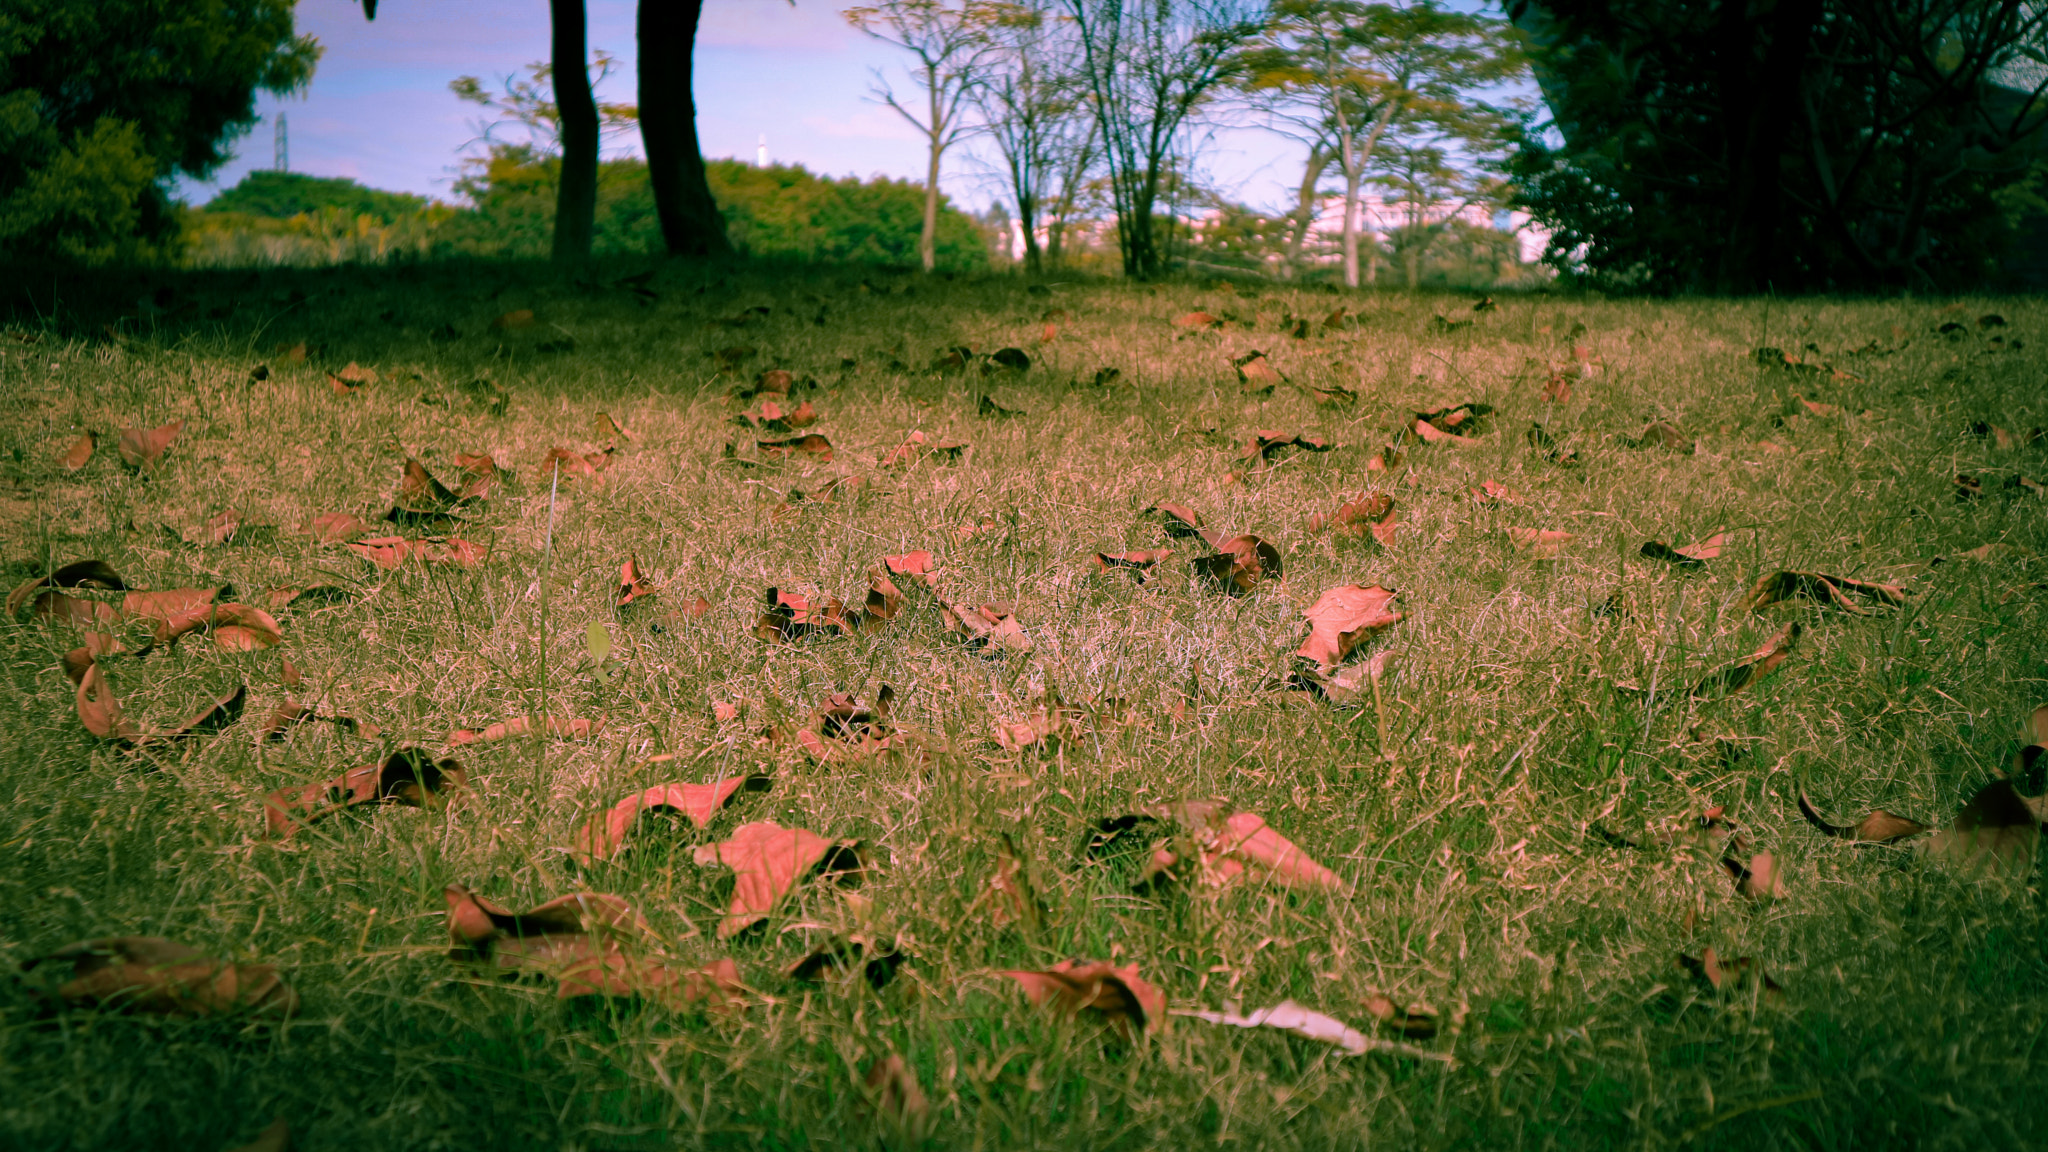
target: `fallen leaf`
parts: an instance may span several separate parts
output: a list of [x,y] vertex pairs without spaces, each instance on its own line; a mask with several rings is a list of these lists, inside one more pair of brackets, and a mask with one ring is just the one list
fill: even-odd
[[906,1143],[915,1147],[923,1142],[928,1122],[929,1105],[915,1075],[900,1055],[892,1053],[873,1061],[864,1075],[864,1082],[876,1113],[901,1128]]
[[894,575],[915,579],[929,589],[936,589],[940,575],[933,566],[935,558],[929,550],[919,550],[903,554],[884,556],[882,562],[887,571]]
[[1724,857],[1721,861],[1723,868],[1728,871],[1739,895],[1752,900],[1782,899],[1787,893],[1782,875],[1773,854],[1767,852],[1753,855],[1746,865],[1733,857]]
[[1200,834],[1203,872],[1212,884],[1226,883],[1247,870],[1254,877],[1285,887],[1342,890],[1341,879],[1308,856],[1254,813],[1238,812],[1225,819],[1220,827],[1209,825]]
[[858,974],[872,987],[879,990],[892,982],[899,967],[909,958],[909,954],[892,942],[878,941],[865,934],[857,933],[847,937],[835,937],[815,948],[786,969],[788,978],[806,981],[818,981],[830,971],[836,975]]
[[1238,456],[1243,460],[1258,459],[1262,461],[1270,461],[1275,453],[1286,448],[1296,448],[1316,452],[1327,452],[1334,446],[1319,437],[1311,437],[1275,430],[1259,430]]
[[829,762],[866,757],[900,749],[909,743],[909,739],[890,724],[890,714],[895,694],[893,688],[885,683],[879,687],[872,708],[862,707],[850,693],[833,693],[816,709],[795,738],[799,747],[816,761]]
[[1696,442],[1675,424],[1664,420],[1653,420],[1634,437],[1624,439],[1631,448],[1652,445],[1675,449],[1690,453],[1696,449]]
[[1006,604],[969,605],[943,602],[942,619],[949,634],[970,648],[998,651],[1030,652],[1033,647],[1031,639]]
[[489,327],[494,331],[506,331],[527,328],[535,325],[537,319],[532,309],[517,309],[500,314],[491,321]]
[[985,518],[981,523],[965,525],[954,530],[955,538],[963,543],[976,535],[995,530],[1000,526],[991,518]]
[[1574,533],[1553,530],[1542,530],[1525,527],[1508,527],[1503,530],[1518,548],[1537,558],[1552,558],[1558,556],[1566,545],[1576,538]]
[[858,840],[828,840],[801,828],[784,828],[771,821],[741,825],[729,841],[697,848],[694,859],[699,866],[726,865],[738,874],[729,912],[719,925],[717,937],[724,940],[765,921],[777,902],[799,882],[813,874],[841,877],[857,874],[865,867],[858,851]]
[[1277,549],[1254,535],[1245,534],[1223,540],[1214,545],[1217,553],[1191,561],[1195,572],[1229,595],[1244,595],[1253,590],[1260,581],[1282,578],[1282,559]]
[[1118,967],[1107,961],[1067,960],[1040,971],[1006,970],[997,973],[1017,981],[1033,1005],[1047,1007],[1063,1015],[1074,1015],[1085,1011],[1104,1017],[1128,1041],[1133,1030],[1140,1034],[1164,1031],[1168,1022],[1165,994],[1139,977],[1137,964]]
[[615,444],[621,441],[636,442],[641,438],[606,412],[600,411],[593,418],[592,430],[594,440],[608,444]]
[[637,566],[637,556],[629,552],[629,559],[621,567],[619,587],[615,601],[615,607],[623,608],[641,598],[655,597],[657,592],[643,584]]
[[317,515],[299,527],[298,532],[311,536],[319,543],[340,543],[352,540],[372,530],[372,526],[361,518],[347,513],[331,512]]
[[1547,375],[1542,393],[1545,400],[1558,403],[1570,401],[1572,394],[1571,382],[1573,374],[1570,370],[1563,368],[1552,368]]
[[407,455],[404,463],[393,516],[386,518],[395,519],[398,511],[435,513],[448,511],[459,503],[459,497],[433,477],[417,458]]
[[1774,1004],[1782,1004],[1785,990],[1764,972],[1760,964],[1748,957],[1721,959],[1714,948],[1709,945],[1698,959],[1681,954],[1677,960],[1681,968],[1706,984],[1715,992],[1725,994],[1736,991],[1751,984],[1760,986],[1764,998]]
[[157,462],[179,437],[187,422],[181,419],[152,429],[125,429],[119,435],[117,451],[122,460],[131,468],[139,469]]
[[1799,402],[1808,412],[1817,417],[1827,418],[1840,415],[1843,411],[1840,406],[1813,401],[1802,397],[1798,397]]
[[1148,514],[1158,513],[1161,517],[1163,530],[1168,536],[1179,538],[1202,536],[1202,520],[1199,514],[1186,506],[1162,501],[1146,508],[1144,512]]
[[968,445],[963,442],[939,442],[928,439],[922,431],[911,431],[903,443],[879,460],[879,466],[886,468],[907,467],[931,457],[945,456],[950,460],[958,461]]
[[1231,361],[1245,392],[1269,393],[1285,380],[1260,351],[1254,350],[1241,357],[1235,358]]
[[2017,874],[2030,870],[2042,835],[2044,809],[2048,809],[2048,798],[2023,796],[2010,780],[2000,779],[1984,785],[1962,807],[1951,826],[1937,831],[1920,844],[1931,856],[1947,864],[1968,867],[1990,866],[2008,868]]
[[77,681],[75,696],[76,711],[83,726],[94,736],[104,740],[130,741],[142,736],[141,729],[123,717],[117,700],[97,663],[89,663]]
[[1359,395],[1354,391],[1337,385],[1321,386],[1311,384],[1307,386],[1314,395],[1319,405],[1336,406],[1347,406],[1355,403]]
[[231,651],[252,651],[273,647],[283,642],[281,629],[276,620],[263,610],[244,604],[206,602],[158,619],[153,643],[168,645],[191,633],[207,632],[220,648]]
[[88,430],[72,443],[61,460],[62,466],[68,471],[76,471],[84,467],[90,460],[96,448],[97,438],[96,433]]
[[985,907],[989,923],[997,928],[1015,922],[1034,930],[1042,917],[1042,908],[1032,889],[1025,865],[1006,832],[1003,837],[1005,847],[987,881],[987,885],[969,910],[970,915]]
[[1140,584],[1146,583],[1155,566],[1171,558],[1175,552],[1170,549],[1129,551],[1117,553],[1095,553],[1095,561],[1098,572],[1106,573],[1117,570],[1129,571],[1135,574]]
[[659,942],[642,916],[623,897],[598,893],[576,893],[551,900],[520,914],[477,896],[459,884],[444,889],[452,959],[484,963],[504,972],[537,971],[556,978],[559,1000],[589,995],[638,996],[676,1008],[700,1002],[716,1012],[732,1009],[742,994],[736,964],[728,958],[692,971],[680,971],[646,954]]
[[1717,693],[1724,696],[1732,694],[1775,671],[1789,656],[1802,630],[1798,621],[1791,621],[1768,639],[1747,659],[1728,666],[1706,677],[1693,688],[1691,696],[1699,698]]
[[1172,322],[1177,327],[1192,330],[1217,330],[1223,327],[1224,321],[1220,318],[1201,311],[1194,311],[1177,316]]
[[1424,420],[1418,419],[1412,424],[1412,429],[1419,439],[1428,444],[1445,444],[1462,447],[1474,446],[1479,442],[1474,438],[1445,431]]
[[1025,414],[1020,410],[1006,407],[996,402],[990,397],[985,394],[979,397],[977,408],[977,415],[984,418],[1007,418]]
[[34,578],[17,585],[10,593],[6,602],[6,615],[11,619],[18,616],[22,608],[41,590],[47,588],[90,588],[126,591],[129,587],[121,576],[104,561],[95,559],[74,562],[60,567],[45,576]]
[[[493,723],[480,729],[457,729],[448,733],[445,742],[452,747],[479,742],[493,742],[507,738],[531,736],[537,733],[532,717],[522,716],[506,721]],[[549,716],[545,726],[549,735],[564,739],[581,741],[593,738],[603,727],[604,719],[568,718]]]
[[1370,493],[1344,503],[1332,514],[1316,513],[1309,519],[1308,529],[1313,534],[1328,528],[1355,537],[1370,537],[1383,546],[1390,547],[1394,544],[1397,527],[1395,498],[1385,493]]
[[576,856],[587,867],[592,861],[613,859],[622,851],[626,839],[644,813],[665,811],[681,813],[699,828],[705,828],[740,790],[765,791],[772,785],[770,776],[730,776],[711,784],[659,783],[623,799],[606,812],[589,820],[576,838]]
[[1354,1055],[1377,1051],[1413,1058],[1449,1063],[1453,1059],[1450,1053],[1436,1052],[1406,1044],[1368,1037],[1332,1016],[1310,1010],[1290,999],[1276,1005],[1239,1016],[1234,1008],[1220,1012],[1197,1009],[1176,1009],[1173,1014],[1220,1024],[1244,1028],[1267,1027],[1290,1032],[1308,1039],[1330,1044]]
[[1382,1025],[1402,1035],[1419,1039],[1428,1039],[1437,1035],[1438,1025],[1436,1017],[1428,1011],[1401,1008],[1385,995],[1372,994],[1363,999],[1363,1007]]
[[350,770],[338,777],[274,791],[265,798],[264,807],[268,834],[288,839],[302,827],[357,805],[382,803],[425,808],[443,808],[468,786],[466,770],[454,759],[435,760],[416,748],[402,748],[388,757]]
[[769,588],[766,593],[767,608],[757,620],[751,634],[762,640],[794,642],[814,632],[836,633],[844,630],[843,603],[835,599],[817,608],[803,595]]
[[71,978],[54,989],[55,997],[70,1005],[135,1010],[169,1015],[204,1016],[245,1012],[286,1018],[298,1010],[298,997],[270,964],[235,964],[209,957],[193,947],[161,937],[128,936],[80,941],[23,963],[24,972],[54,961],[70,963]]
[[[1482,403],[1467,402],[1435,410],[1414,413],[1415,422],[1427,426],[1434,431],[1470,437],[1480,433],[1479,425],[1494,412],[1493,406]],[[1421,428],[1416,428],[1418,435],[1422,435]]]
[[1480,486],[1468,489],[1467,492],[1475,503],[1521,503],[1521,496],[1495,481],[1486,479]]
[[1032,749],[1044,752],[1056,751],[1064,739],[1072,734],[1073,720],[1081,714],[1078,710],[1065,707],[1056,692],[1048,692],[1033,707],[1017,720],[997,720],[993,733],[993,740],[1005,750],[1014,752]]
[[1310,634],[1296,652],[1298,657],[1314,661],[1326,669],[1334,667],[1370,634],[1399,622],[1404,614],[1388,609],[1397,592],[1378,586],[1343,585],[1326,589],[1303,614],[1310,624]]
[[1752,588],[1744,606],[1751,611],[1797,598],[1803,598],[1839,608],[1857,615],[1868,615],[1869,611],[1858,600],[1873,602],[1878,607],[1893,607],[1903,605],[1908,594],[1901,586],[1875,583],[1810,572],[1779,571],[1760,578]]
[[1541,423],[1532,424],[1526,435],[1527,442],[1543,454],[1545,459],[1554,464],[1568,467],[1578,464],[1578,455],[1577,450],[1563,447],[1547,432]]
[[1648,558],[1662,560],[1687,568],[1703,568],[1705,561],[1720,557],[1729,535],[1724,532],[1718,532],[1705,539],[1687,547],[1677,548],[1660,541],[1645,542],[1639,553]]
[[1808,822],[1828,836],[1858,842],[1886,844],[1917,835],[1928,830],[1929,826],[1910,819],[1894,815],[1882,809],[1876,809],[1851,826],[1838,826],[1827,822],[1811,804],[1802,789],[1798,794],[1797,800],[1800,813]]
[[545,482],[564,476],[596,479],[607,470],[616,452],[613,446],[596,452],[579,454],[560,446],[553,446],[538,467],[537,476]]
[[428,538],[410,541],[401,537],[391,536],[348,542],[346,546],[360,557],[385,570],[397,570],[411,557],[418,556],[423,562],[452,564],[462,567],[476,567],[488,559],[489,548],[458,538]]

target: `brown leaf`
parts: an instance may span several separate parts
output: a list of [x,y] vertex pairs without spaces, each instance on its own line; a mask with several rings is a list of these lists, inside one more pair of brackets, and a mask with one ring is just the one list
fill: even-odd
[[492,456],[488,454],[475,455],[459,452],[455,456],[456,463],[462,474],[462,484],[455,494],[456,503],[466,503],[488,499],[493,493],[500,479],[500,473]]
[[68,471],[76,471],[84,467],[90,460],[96,448],[97,437],[95,432],[88,430],[69,446],[61,461],[62,466]]
[[597,452],[578,454],[560,446],[553,446],[540,465],[537,473],[540,480],[549,481],[557,477],[598,479],[608,468],[617,449],[609,447]]
[[901,749],[909,743],[908,737],[890,724],[890,712],[895,694],[893,688],[885,684],[878,689],[872,708],[864,708],[849,693],[833,693],[819,706],[796,736],[797,745],[814,760],[828,762],[860,758]]
[[63,566],[44,576],[31,579],[15,587],[6,599],[6,614],[9,619],[17,617],[23,607],[41,590],[47,588],[93,588],[126,591],[128,587],[120,575],[105,562],[97,559],[74,562]]
[[412,557],[419,557],[423,562],[449,564],[467,568],[479,566],[489,558],[489,547],[457,538],[432,537],[411,541],[396,536],[349,542],[346,546],[357,555],[383,569],[396,570]]
[[1652,445],[1675,449],[1690,453],[1696,449],[1696,442],[1672,422],[1661,420],[1654,420],[1648,424],[1634,437],[1626,441],[1633,447]]
[[874,1061],[864,1074],[864,1082],[878,1115],[901,1128],[905,1139],[911,1145],[922,1144],[928,1123],[929,1105],[914,1073],[900,1055],[892,1053]]
[[1202,536],[1202,519],[1198,513],[1186,506],[1162,501],[1146,508],[1145,514],[1158,513],[1162,518],[1162,526],[1168,536],[1179,538]]
[[1361,642],[1374,632],[1399,622],[1404,615],[1389,608],[1396,591],[1378,586],[1343,585],[1326,589],[1303,614],[1310,624],[1310,633],[1295,655],[1315,661],[1326,669],[1336,666]]
[[1430,411],[1414,413],[1415,421],[1427,425],[1436,431],[1470,437],[1478,434],[1480,423],[1495,410],[1490,405],[1470,402]]
[[889,573],[914,579],[929,588],[937,588],[939,573],[933,566],[935,558],[929,550],[919,550],[903,554],[884,556],[881,561]]
[[1430,1039],[1438,1033],[1437,1018],[1430,1012],[1401,1008],[1385,995],[1371,994],[1362,1001],[1364,1009],[1389,1030],[1406,1037],[1417,1039]]
[[949,635],[971,648],[998,651],[1030,652],[1034,645],[1025,630],[1015,618],[1008,605],[1000,604],[969,605],[942,601],[942,619]]
[[1951,826],[1936,832],[1924,842],[1928,853],[1944,863],[1969,867],[1989,866],[2011,868],[2016,874],[2031,868],[2042,835],[2044,807],[2048,807],[2048,799],[2024,797],[2010,780],[1995,780],[1985,785],[1964,804]]
[[409,510],[424,511],[442,511],[453,507],[459,502],[457,495],[448,489],[432,476],[420,461],[409,455],[405,458],[397,500],[398,507]]
[[847,937],[834,937],[815,948],[788,968],[785,974],[793,980],[818,981],[829,973],[841,977],[858,973],[873,989],[883,988],[893,980],[899,967],[911,957],[893,942],[879,941],[868,935],[856,933]]
[[434,760],[419,749],[403,747],[385,759],[353,768],[339,777],[274,791],[263,801],[268,834],[288,839],[304,826],[351,807],[380,803],[435,809],[447,806],[467,787],[467,772],[453,759]]
[[657,596],[655,590],[647,587],[643,584],[637,567],[637,556],[629,552],[629,560],[622,565],[619,579],[620,583],[615,602],[616,607],[623,608],[638,599]]
[[183,636],[197,632],[208,632],[220,648],[231,651],[252,651],[273,647],[283,642],[281,629],[275,619],[261,609],[237,603],[218,604],[207,602],[159,619],[154,634],[154,644],[173,644]]
[[576,849],[577,860],[587,866],[593,861],[615,859],[643,813],[666,810],[683,814],[700,829],[706,827],[739,790],[766,791],[773,784],[769,776],[729,776],[710,785],[675,783],[657,784],[623,799],[604,814],[589,819],[577,837]]
[[1032,889],[1024,864],[1006,833],[1004,839],[1005,849],[998,857],[996,866],[989,876],[986,887],[970,909],[970,914],[985,907],[989,923],[996,928],[1017,922],[1034,931],[1041,917],[1041,907]]
[[1258,430],[1238,457],[1243,460],[1257,459],[1270,462],[1276,452],[1286,448],[1296,448],[1316,452],[1327,452],[1334,446],[1319,437],[1312,437],[1276,430]]
[[844,631],[843,606],[839,600],[829,601],[821,607],[814,607],[807,597],[770,587],[766,594],[767,608],[757,620],[752,632],[755,637],[768,641],[795,642],[814,632],[834,633]]
[[1172,322],[1177,327],[1192,330],[1217,330],[1222,328],[1225,323],[1222,319],[1201,311],[1194,311],[1177,316]]
[[786,457],[796,454],[808,455],[827,462],[833,460],[834,452],[832,444],[824,435],[814,433],[791,439],[779,441],[756,441],[756,447],[765,456]]
[[1240,812],[1227,817],[1220,828],[1208,829],[1202,840],[1202,868],[1210,883],[1225,884],[1247,870],[1256,878],[1287,887],[1338,890],[1343,887],[1341,879],[1308,856],[1254,813]]
[[1764,643],[1747,659],[1728,666],[1708,676],[1695,686],[1691,695],[1697,699],[1717,693],[1724,696],[1732,694],[1775,671],[1789,656],[1802,630],[1798,621],[1788,623]]
[[1139,977],[1137,964],[1118,967],[1107,961],[1067,960],[1040,971],[1005,970],[997,973],[1017,981],[1033,1005],[1048,1007],[1065,1016],[1086,1011],[1104,1017],[1126,1040],[1134,1029],[1139,1033],[1164,1031],[1168,1022],[1165,994]]
[[1057,692],[1048,692],[1033,708],[1016,720],[998,720],[994,726],[993,739],[1003,749],[1014,752],[1032,749],[1044,752],[1056,751],[1065,737],[1071,736],[1074,719],[1081,714],[1079,710],[1065,708]]
[[1517,547],[1537,558],[1550,558],[1558,556],[1566,545],[1576,538],[1574,533],[1552,530],[1542,530],[1524,527],[1509,527],[1504,530]]
[[1728,534],[1722,531],[1687,547],[1677,548],[1660,541],[1645,542],[1639,553],[1648,558],[1662,560],[1687,568],[1703,568],[1705,561],[1720,557],[1726,543]]
[[1155,566],[1171,558],[1175,552],[1170,549],[1157,549],[1095,554],[1095,561],[1098,572],[1106,573],[1115,570],[1132,571],[1140,584],[1146,583]]
[[1560,403],[1569,401],[1572,395],[1571,382],[1573,374],[1569,369],[1554,368],[1548,373],[1542,393],[1543,397],[1548,401]]
[[1232,364],[1245,391],[1269,393],[1285,381],[1262,352],[1255,350],[1246,355],[1233,359]]
[[518,914],[477,896],[458,884],[444,889],[453,959],[482,962],[504,972],[535,971],[555,977],[560,1000],[590,995],[638,996],[676,1008],[700,1002],[715,1012],[735,1008],[743,991],[734,962],[728,958],[692,971],[680,971],[644,953],[658,943],[653,932],[628,901],[611,894],[579,893],[557,898]]
[[24,963],[25,971],[53,961],[70,963],[71,978],[55,988],[55,996],[67,1004],[187,1016],[204,1016],[244,1012],[281,1017],[295,1013],[299,999],[270,964],[235,964],[208,957],[195,948],[165,938],[128,936],[81,941]]
[[1427,421],[1419,419],[1412,424],[1412,430],[1423,442],[1431,444],[1445,444],[1462,447],[1469,447],[1479,443],[1474,438],[1441,430]]
[[299,527],[298,532],[312,536],[319,543],[340,543],[352,540],[372,530],[372,526],[361,518],[347,513],[331,512],[317,515]]
[[126,429],[121,432],[117,444],[117,453],[129,467],[138,469],[157,462],[179,437],[187,422],[181,419],[152,429]]
[[1720,863],[1730,874],[1739,895],[1757,901],[1783,898],[1787,893],[1782,875],[1773,854],[1767,852],[1753,855],[1747,865],[1732,857],[1724,857]]
[[1867,582],[1817,573],[1786,571],[1779,571],[1764,576],[1753,586],[1745,605],[1752,612],[1772,604],[1803,598],[1839,608],[1857,615],[1868,615],[1869,611],[1857,601],[1868,601],[1879,607],[1902,606],[1908,594],[1901,586]]
[[1486,479],[1480,486],[1468,489],[1468,493],[1474,502],[1482,504],[1493,503],[1521,503],[1521,496],[1495,481]]
[[1725,994],[1736,991],[1752,983],[1760,984],[1764,998],[1772,1004],[1783,1004],[1784,989],[1766,974],[1759,963],[1748,957],[1721,959],[1710,945],[1698,960],[1681,954],[1677,959],[1681,968],[1705,983],[1715,992]]
[[1818,402],[1802,397],[1797,397],[1800,404],[1809,412],[1815,416],[1824,418],[1837,416],[1841,414],[1843,410],[1840,406]]
[[[522,716],[506,721],[493,723],[480,729],[457,729],[449,732],[444,742],[451,746],[460,746],[477,742],[493,742],[509,738],[531,736],[537,733],[531,717]],[[550,716],[545,726],[549,735],[568,740],[589,740],[601,731],[604,723],[604,719],[568,718]]]
[[1196,558],[1192,563],[1197,575],[1203,577],[1229,595],[1244,595],[1253,590],[1260,581],[1280,578],[1282,574],[1282,559],[1277,549],[1254,535],[1245,534],[1226,539],[1214,545],[1217,550],[1214,555]]
[[1882,809],[1875,810],[1851,826],[1837,826],[1826,821],[1812,805],[1802,790],[1798,793],[1797,803],[1801,814],[1808,822],[1828,836],[1857,842],[1878,843],[1892,843],[1927,831],[1929,826],[1910,819],[1894,815]]
[[75,697],[76,710],[83,726],[94,736],[104,740],[131,741],[143,735],[138,727],[123,717],[117,701],[97,664],[90,662],[78,679]]
[[1387,493],[1370,493],[1344,503],[1332,514],[1317,513],[1310,518],[1308,529],[1313,533],[1329,528],[1353,537],[1369,537],[1383,546],[1390,547],[1394,544],[1397,527],[1395,499]]
[[957,461],[968,446],[962,442],[939,442],[928,439],[922,431],[912,431],[903,443],[879,460],[879,467],[890,468],[907,467],[927,459],[942,456]]
[[492,331],[503,331],[521,329],[534,326],[536,322],[535,313],[530,309],[517,309],[498,315],[489,324]]
[[784,828],[769,820],[740,826],[729,841],[697,848],[694,859],[701,867],[722,864],[733,869],[737,875],[731,908],[717,930],[718,939],[727,939],[766,920],[780,898],[813,873],[843,877],[858,873],[864,866],[858,852],[858,840],[828,840],[801,828]]

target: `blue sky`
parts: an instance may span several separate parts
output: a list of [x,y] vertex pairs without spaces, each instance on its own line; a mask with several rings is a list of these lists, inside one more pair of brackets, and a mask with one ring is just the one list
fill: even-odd
[[[458,101],[446,87],[456,75],[477,74],[489,84],[550,52],[546,0],[381,0],[376,22],[365,22],[358,0],[299,0],[298,25],[326,50],[308,92],[289,99],[260,98],[261,123],[239,143],[238,156],[207,183],[185,182],[180,194],[197,204],[273,159],[273,117],[281,110],[288,119],[290,166],[295,172],[352,178],[374,187],[447,197],[464,145],[475,137],[478,108]],[[699,131],[707,156],[752,159],[764,134],[772,161],[799,163],[824,174],[923,178],[922,139],[892,111],[868,100],[876,68],[906,89],[899,53],[852,30],[839,13],[844,4],[804,0],[707,0],[695,58]],[[1204,160],[1217,185],[1251,203],[1277,204],[1298,176],[1298,146],[1256,130],[1221,133]],[[589,0],[590,44],[621,57],[625,70],[608,81],[601,95],[630,102],[634,85],[633,0]],[[958,202],[982,206],[996,188],[972,155],[949,152],[941,187]],[[638,142],[629,137],[616,142],[626,151]]]

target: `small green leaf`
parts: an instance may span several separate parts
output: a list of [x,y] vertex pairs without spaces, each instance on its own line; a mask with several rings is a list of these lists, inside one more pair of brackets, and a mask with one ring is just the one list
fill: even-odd
[[608,658],[612,650],[612,643],[607,630],[601,623],[594,622],[589,625],[586,635],[586,643],[589,654],[593,661],[601,663]]

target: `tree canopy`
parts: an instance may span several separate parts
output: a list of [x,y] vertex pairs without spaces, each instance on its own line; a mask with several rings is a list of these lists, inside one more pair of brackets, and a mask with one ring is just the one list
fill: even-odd
[[349,179],[323,177],[265,169],[250,171],[238,184],[216,196],[203,207],[213,213],[233,212],[274,219],[286,219],[303,214],[315,214],[326,208],[336,208],[352,216],[369,215],[389,224],[424,209],[430,202],[424,197],[369,188]]
[[310,79],[320,51],[314,41],[293,31],[293,0],[12,0],[0,14],[0,245],[14,252],[97,261],[140,254],[175,227],[165,186],[176,174],[205,177],[228,158],[228,144],[255,123],[254,96],[258,89],[282,93],[299,89]]

